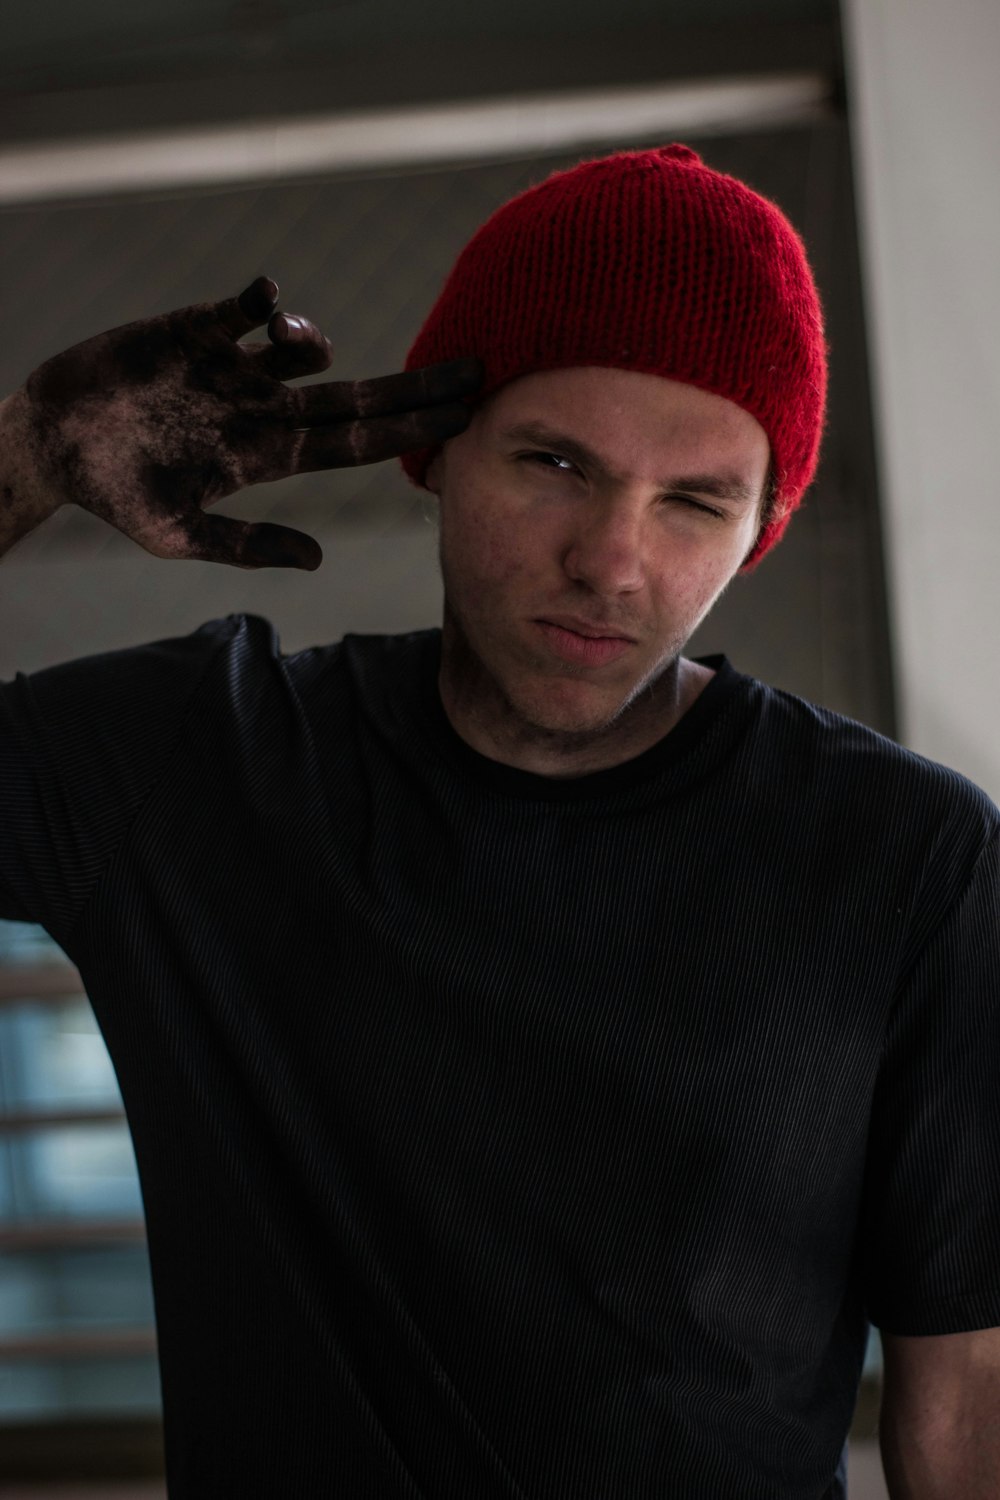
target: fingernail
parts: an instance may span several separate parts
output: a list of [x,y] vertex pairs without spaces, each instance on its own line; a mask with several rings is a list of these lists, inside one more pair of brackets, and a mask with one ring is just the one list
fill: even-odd
[[305,326],[303,320],[296,315],[282,314],[279,336],[283,338],[296,338],[305,332]]
[[245,295],[251,298],[255,307],[265,312],[268,307],[272,308],[277,300],[279,292],[278,284],[272,279],[265,276],[259,276],[250,285]]

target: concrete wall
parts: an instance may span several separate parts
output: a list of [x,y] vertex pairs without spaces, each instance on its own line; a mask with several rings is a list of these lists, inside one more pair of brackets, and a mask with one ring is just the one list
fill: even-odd
[[1000,92],[995,81],[1000,57],[1000,3],[988,0],[842,0],[874,370],[891,618],[894,637],[900,736],[906,745],[960,769],[1000,800],[1000,465]]

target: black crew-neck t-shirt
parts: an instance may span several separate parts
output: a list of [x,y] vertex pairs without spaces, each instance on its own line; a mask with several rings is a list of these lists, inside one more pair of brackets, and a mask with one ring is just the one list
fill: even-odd
[[116,1066],[140,1165],[155,1293],[172,1500],[342,1496],[351,1500],[819,1500],[844,1494],[839,1468],[871,1321],[900,1335],[955,1332],[1000,1324],[1000,1161],[997,810],[978,788],[854,723],[741,675],[724,661],[694,707],[660,743],[623,765],[574,779],[540,777],[485,759],[455,735],[436,694],[440,633],[360,637],[285,656],[266,620],[233,615],[183,637],[55,667],[0,687],[0,914],[42,923],[80,969]]

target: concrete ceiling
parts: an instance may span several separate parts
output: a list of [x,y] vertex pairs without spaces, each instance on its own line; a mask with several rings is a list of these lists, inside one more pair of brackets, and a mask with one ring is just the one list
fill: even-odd
[[321,6],[308,0],[90,0],[48,0],[36,5],[22,4],[6,27],[0,59],[0,83],[8,105],[15,95],[224,73],[235,69],[266,73],[348,54],[356,56],[414,47],[420,56],[432,47],[503,42],[531,49],[576,45],[580,38],[609,32],[828,22],[836,15],[836,0],[619,0],[610,8],[607,0],[505,0],[502,6],[454,0],[331,0]]

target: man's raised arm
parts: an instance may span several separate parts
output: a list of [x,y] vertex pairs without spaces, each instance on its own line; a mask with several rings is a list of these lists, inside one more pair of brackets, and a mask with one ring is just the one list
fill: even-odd
[[[244,568],[275,566],[317,569],[323,556],[315,539],[288,527],[207,514],[204,508],[246,486],[312,470],[378,462],[411,449],[435,445],[464,429],[470,412],[462,398],[474,394],[482,377],[477,361],[465,360],[370,380],[330,382],[292,389],[283,382],[328,368],[333,352],[325,336],[309,320],[276,310],[278,287],[262,276],[237,297],[189,307],[99,334],[44,362],[0,408],[0,554],[64,504],[78,504],[119,529],[155,556],[220,562]],[[266,325],[268,342],[240,343],[245,334]]]

